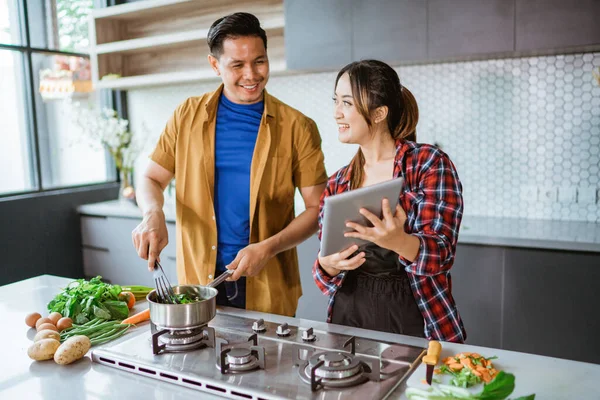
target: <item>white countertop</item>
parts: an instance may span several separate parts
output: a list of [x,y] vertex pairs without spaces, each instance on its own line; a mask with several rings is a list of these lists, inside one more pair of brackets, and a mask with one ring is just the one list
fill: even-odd
[[[35,331],[25,326],[24,319],[28,313],[36,311],[44,314],[46,304],[70,279],[46,275],[0,287],[0,312],[3,322],[0,338],[3,345],[2,357],[3,361],[0,365],[0,399],[58,399],[62,400],[89,399],[136,399],[187,400],[191,398],[217,398],[183,387],[124,372],[93,363],[89,356],[69,366],[59,366],[52,361],[38,362],[28,359],[26,352]],[[516,374],[516,388],[511,398],[536,393],[536,399],[599,399],[600,365],[579,362],[482,347],[443,343],[442,357],[463,351],[476,352],[486,355],[496,355],[498,359],[496,364],[506,371]],[[388,341],[422,346],[426,346],[426,340],[403,336],[267,314],[227,308],[218,311],[251,318],[259,318],[278,323],[286,322],[298,326],[311,326],[318,329]],[[129,337],[143,332],[149,328],[147,322],[126,335]],[[404,399],[402,385],[390,398]]]
[[[575,251],[600,252],[600,223],[574,221],[535,220],[515,218],[506,218],[471,216],[465,216],[462,222],[458,242],[462,244],[470,244],[560,250]],[[141,212],[132,202],[115,200],[105,202],[83,205],[78,208],[78,212],[83,215],[131,218],[141,218]],[[167,222],[175,222],[175,213],[173,205],[164,207]]]

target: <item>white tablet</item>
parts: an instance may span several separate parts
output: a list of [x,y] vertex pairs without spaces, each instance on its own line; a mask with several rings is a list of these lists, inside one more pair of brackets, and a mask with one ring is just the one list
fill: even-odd
[[396,178],[391,180],[327,197],[325,198],[322,225],[321,246],[320,250],[322,257],[344,250],[354,244],[360,245],[368,242],[360,239],[345,237],[343,233],[353,231],[353,229],[346,227],[346,223],[352,221],[368,227],[373,226],[366,218],[359,213],[360,208],[365,208],[381,218],[382,214],[381,204],[384,197],[389,200],[392,213],[395,211],[403,185],[403,178]]

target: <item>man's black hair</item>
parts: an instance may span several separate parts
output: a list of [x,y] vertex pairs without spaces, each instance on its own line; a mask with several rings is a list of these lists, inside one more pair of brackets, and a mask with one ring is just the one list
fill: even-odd
[[223,17],[215,21],[210,28],[207,37],[207,41],[211,54],[218,59],[223,54],[223,42],[227,39],[249,36],[255,36],[261,38],[264,44],[265,51],[267,47],[267,39],[265,31],[260,26],[259,19],[250,13],[238,12]]

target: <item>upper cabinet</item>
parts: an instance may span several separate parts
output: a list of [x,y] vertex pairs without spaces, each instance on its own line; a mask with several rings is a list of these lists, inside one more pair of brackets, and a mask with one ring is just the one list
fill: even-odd
[[428,59],[435,60],[484,54],[503,53],[512,52],[514,47],[514,2],[505,0],[428,0]]
[[600,42],[600,0],[580,0],[572,2],[561,0],[516,0],[516,51],[559,50],[572,47],[597,46]]
[[287,68],[294,70],[338,69],[354,60],[373,58],[383,60],[391,63],[426,59],[426,22],[427,2],[415,0],[372,0],[368,1],[354,0],[284,0],[286,56]]
[[596,20],[600,12],[600,0],[579,0],[575,2],[559,0],[271,0],[145,0],[94,10],[90,27],[92,74],[96,88],[130,89],[135,87],[190,82],[216,78],[207,61],[208,50],[206,38],[210,25],[218,18],[237,11],[251,12],[258,17],[268,36],[268,50],[272,76],[291,71],[330,71],[339,69],[351,61],[370,58],[380,59],[391,64],[432,62],[569,51],[594,51],[600,49],[600,25]]
[[522,55],[528,53],[559,51],[600,50],[600,25],[596,20],[600,12],[600,0],[582,0],[575,2],[560,0],[334,0],[327,1],[306,0],[285,0],[286,52],[288,68],[300,70],[339,69],[350,61],[374,57],[392,64],[430,62],[465,59],[484,59],[489,57]]
[[284,0],[286,62],[289,69],[298,70],[331,69],[337,69],[352,61],[352,4],[347,0]]
[[268,51],[272,73],[285,71],[284,40],[283,35],[284,21],[282,0],[238,0],[233,3],[228,0],[148,0],[93,10],[91,27],[90,25],[92,73],[96,88],[128,89],[136,87],[195,81],[204,79],[217,78],[207,62],[209,51],[206,41],[208,31],[211,25],[216,19],[234,12],[243,11],[252,13],[258,17],[268,36]]
[[392,63],[410,61],[418,61],[425,60],[427,56],[427,2],[411,0],[373,0],[367,1],[353,0],[352,14],[352,24],[353,28],[352,37],[353,60],[368,59],[373,58]]

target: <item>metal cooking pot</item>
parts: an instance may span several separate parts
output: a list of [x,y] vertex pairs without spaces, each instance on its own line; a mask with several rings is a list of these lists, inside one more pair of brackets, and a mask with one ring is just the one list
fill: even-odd
[[147,296],[149,304],[151,322],[162,328],[169,329],[186,329],[206,325],[209,321],[213,319],[216,313],[216,297],[218,292],[215,287],[229,277],[233,272],[233,270],[228,270],[206,286],[196,285],[181,285],[171,287],[176,294],[181,294],[188,293],[204,299],[197,302],[186,304],[166,304],[157,302],[156,290],[151,291]]

